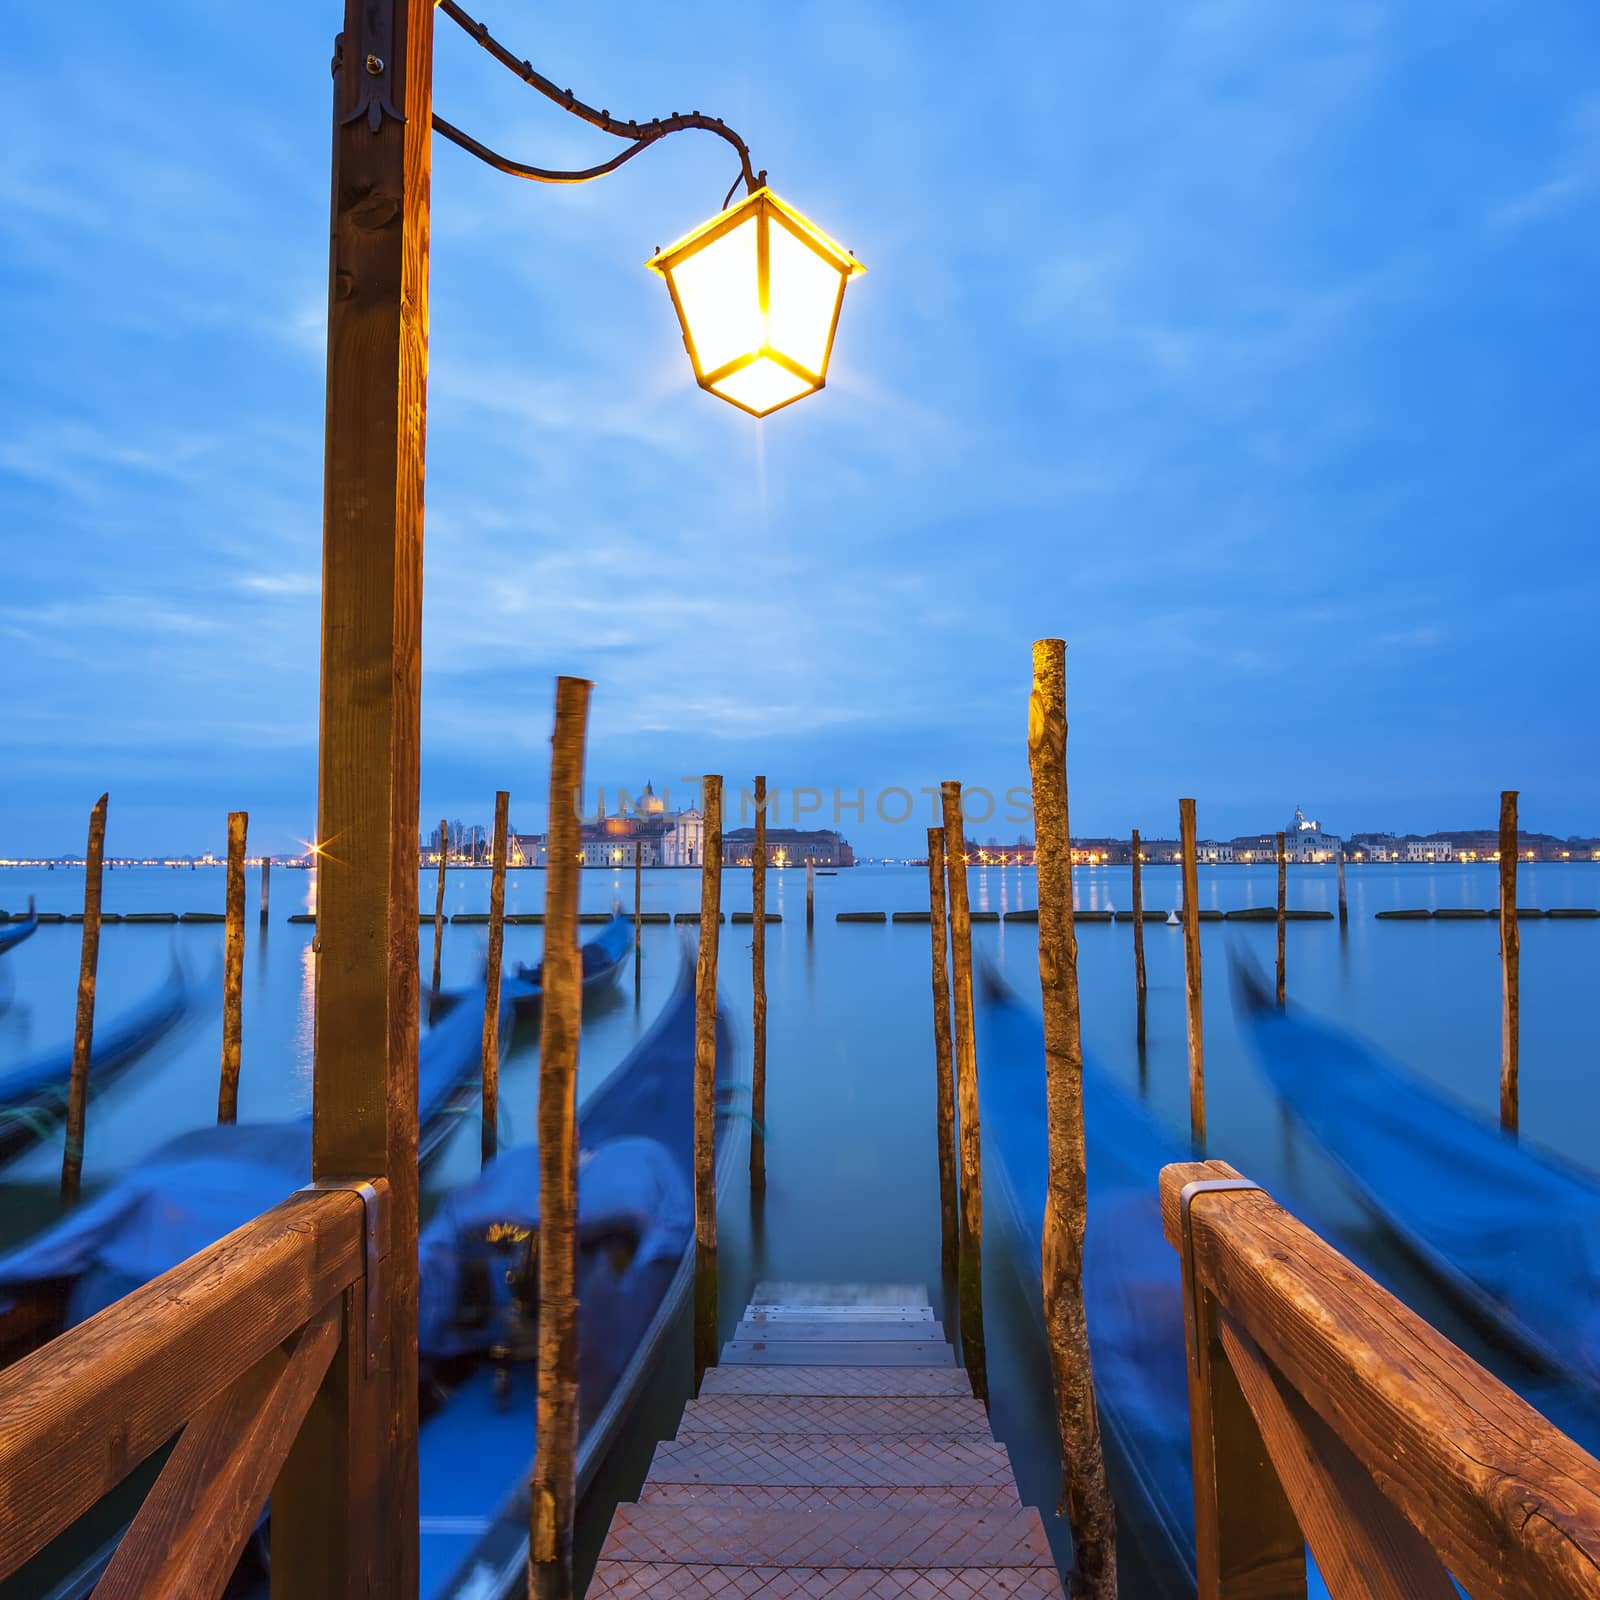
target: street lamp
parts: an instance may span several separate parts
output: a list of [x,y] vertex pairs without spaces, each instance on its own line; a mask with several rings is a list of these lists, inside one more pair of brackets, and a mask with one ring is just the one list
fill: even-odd
[[[659,249],[645,264],[666,280],[698,385],[759,418],[823,388],[846,284],[865,269],[855,256],[766,185],[766,173],[754,171],[746,143],[720,120],[693,112],[647,122],[623,121],[589,107],[511,53],[452,0],[439,0],[438,9],[517,76],[577,117],[630,142],[629,147],[606,163],[582,170],[547,170],[506,158],[435,114],[433,129],[498,170],[538,182],[572,184],[603,177],[670,133],[696,127],[720,136],[737,149],[742,167],[719,213],[665,249]],[[747,195],[735,205],[729,203],[742,181]]]
[[667,282],[698,385],[760,418],[823,387],[845,287],[865,267],[815,224],[763,185],[645,263]]

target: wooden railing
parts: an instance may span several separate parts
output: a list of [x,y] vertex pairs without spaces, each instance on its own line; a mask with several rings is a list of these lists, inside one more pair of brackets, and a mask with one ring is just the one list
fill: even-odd
[[[388,1185],[378,1182],[302,1191],[0,1373],[0,1580],[10,1575],[176,1435],[177,1443],[118,1546],[95,1592],[98,1597],[220,1594],[272,1495],[274,1594],[321,1595],[366,1593],[383,1531],[382,1497],[364,1492],[360,1483],[330,1484],[320,1465],[327,1459],[377,1462],[386,1446],[379,1384],[373,1381],[388,1241]],[[321,1391],[319,1438],[303,1443],[298,1467],[279,1476]],[[348,1435],[346,1451],[325,1449],[329,1425]]]
[[1591,1600],[1600,1593],[1600,1463],[1429,1325],[1223,1162],[1171,1165],[1160,1174],[1165,1235],[1183,1256],[1200,1600],[1297,1600],[1305,1595],[1307,1545],[1334,1599],[1381,1597],[1458,1600],[1451,1574],[1475,1600]]

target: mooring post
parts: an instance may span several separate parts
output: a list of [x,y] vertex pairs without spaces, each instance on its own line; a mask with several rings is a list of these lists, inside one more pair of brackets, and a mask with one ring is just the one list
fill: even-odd
[[1082,1282],[1087,1199],[1081,1024],[1072,879],[1066,752],[1065,642],[1047,638],[1034,643],[1028,738],[1036,837],[1039,930],[1038,955],[1044,1034],[1048,1164],[1042,1247],[1044,1303],[1063,1460],[1061,1503],[1068,1513],[1081,1592],[1092,1600],[1115,1600],[1117,1585],[1114,1509],[1104,1463]]
[[814,930],[814,861],[808,857],[806,863],[806,923],[808,934]]
[[1136,1042],[1142,1046],[1146,1038],[1147,983],[1143,927],[1142,850],[1139,830],[1133,829],[1131,836],[1131,881],[1134,959],[1136,988]]
[[936,1077],[936,1115],[941,1227],[941,1262],[946,1277],[957,1276],[959,1255],[958,1189],[955,1143],[955,1099],[948,950],[949,940],[945,881],[946,871],[945,835],[942,826],[927,829],[932,959],[932,986]]
[[1502,791],[1499,829],[1500,937],[1502,964],[1502,1049],[1500,1095],[1500,1124],[1505,1131],[1516,1135],[1519,1125],[1519,1075],[1520,1007],[1519,989],[1520,937],[1517,915],[1518,791]]
[[1345,855],[1342,844],[1337,854],[1337,883],[1338,917],[1339,924],[1343,927],[1348,924],[1348,906],[1347,901]]
[[975,1395],[988,1406],[988,1394],[983,1318],[981,1260],[982,1212],[981,1145],[974,1025],[970,911],[961,784],[949,779],[941,784],[952,972],[955,1078],[959,1118],[961,1228],[959,1244],[958,1285],[962,1349]]
[[271,857],[263,854],[260,865],[260,894],[259,925],[263,930],[267,929],[269,918]]
[[636,834],[634,841],[634,891],[633,934],[636,1000],[640,989],[642,973],[642,858],[644,847],[643,836]]
[[592,684],[584,679],[558,677],[552,747],[541,1015],[538,1122],[540,1183],[537,1434],[530,1500],[529,1593],[533,1600],[572,1600],[579,1416],[578,1373],[577,1220],[578,1161],[576,1087],[582,1004],[582,965],[578,942],[581,829],[579,806],[582,791],[587,713]]
[[1202,994],[1196,843],[1196,819],[1194,798],[1180,799],[1180,826],[1183,897],[1183,928],[1186,986],[1186,1017],[1189,1073],[1191,1138],[1198,1152],[1204,1148],[1206,1131],[1203,1043]]
[[699,942],[696,971],[694,1110],[696,1261],[694,1345],[696,1394],[706,1370],[716,1362],[719,1318],[715,1154],[715,1109],[717,989],[722,858],[722,780],[720,775],[707,775],[702,779],[704,823]]
[[1276,834],[1277,891],[1276,914],[1276,1001],[1280,1010],[1286,1006],[1286,951],[1287,867],[1286,834],[1281,831]]
[[499,1067],[499,1022],[503,944],[505,884],[508,847],[508,791],[496,791],[484,1009],[482,1036],[481,1165],[487,1165],[497,1154]]
[[248,813],[235,811],[228,815],[228,835],[222,1045],[217,1123],[230,1124],[237,1122],[238,1092],[242,1047],[242,976],[244,955],[245,865]]
[[60,1198],[64,1208],[75,1203],[80,1193],[89,1077],[92,1050],[102,894],[102,872],[108,795],[102,794],[91,811],[86,852],[84,907],[74,1040],[70,1073]]
[[436,901],[434,916],[434,941],[431,986],[432,993],[436,999],[440,988],[447,858],[449,853],[447,820],[441,818],[437,867]]
[[754,837],[751,860],[752,934],[752,1123],[750,1157],[750,1182],[753,1192],[765,1190],[765,1158],[764,1149],[767,1019],[765,971],[766,778],[759,774],[754,780]]

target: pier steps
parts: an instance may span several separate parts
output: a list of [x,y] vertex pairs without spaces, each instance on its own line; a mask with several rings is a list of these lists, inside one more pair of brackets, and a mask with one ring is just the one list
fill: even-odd
[[1011,1600],[1061,1600],[1063,1591],[1037,1510],[1022,1506],[1009,1462],[920,1285],[760,1284],[722,1355],[684,1411],[676,1439],[659,1444],[638,1502],[618,1507],[588,1592],[594,1600],[654,1600],[852,1595],[865,1600],[973,1600],[1001,1594]]

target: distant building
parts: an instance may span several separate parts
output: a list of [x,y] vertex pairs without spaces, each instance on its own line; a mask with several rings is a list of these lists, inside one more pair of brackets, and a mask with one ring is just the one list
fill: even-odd
[[[824,867],[851,867],[857,863],[851,844],[836,830],[801,830],[789,828],[768,827],[766,836],[768,865],[777,868],[804,866],[807,862]],[[728,831],[724,836],[724,863],[730,866],[750,866],[754,847],[754,828],[747,827]]]

